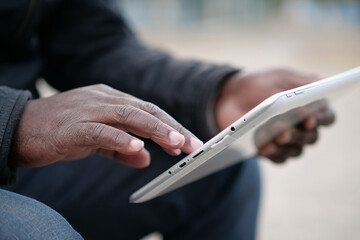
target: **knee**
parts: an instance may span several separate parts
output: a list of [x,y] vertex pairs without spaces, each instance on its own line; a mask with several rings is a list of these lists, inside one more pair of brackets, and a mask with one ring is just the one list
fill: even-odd
[[0,200],[1,204],[0,211],[0,238],[3,239],[83,239],[61,215],[49,207],[33,199],[0,189]]

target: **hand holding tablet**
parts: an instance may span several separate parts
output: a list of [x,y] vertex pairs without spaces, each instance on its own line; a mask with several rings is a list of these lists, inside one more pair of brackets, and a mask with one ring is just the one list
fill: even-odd
[[[249,74],[239,73],[232,76],[223,85],[216,104],[215,111],[216,122],[221,131],[234,122],[268,97],[277,93],[317,81],[319,77],[315,75],[305,74],[294,71],[281,69],[274,69]],[[334,114],[330,108],[325,108],[304,120],[303,124],[295,126],[291,126],[277,137],[272,135],[273,139],[269,139],[268,143],[264,142],[264,145],[258,145],[259,149],[258,154],[266,157],[275,162],[283,162],[291,157],[300,155],[304,146],[315,142],[318,136],[317,129],[320,125],[327,125],[332,123],[334,119]]]
[[[168,192],[203,177],[254,156],[263,155],[276,162],[283,162],[287,157],[299,155],[304,145],[313,143],[317,137],[316,127],[320,125],[327,125],[333,122],[335,116],[328,106],[337,97],[347,94],[360,84],[360,67],[316,82],[314,77],[308,77],[289,72],[279,72],[277,78],[270,80],[263,77],[266,72],[253,75],[245,75],[236,79],[232,79],[223,86],[224,91],[220,94],[216,107],[216,119],[220,128],[224,128],[221,132],[207,142],[201,147],[187,156],[133,194],[130,199],[131,202],[143,202]],[[231,153],[225,156],[226,151]],[[249,84],[245,88],[244,84]]]

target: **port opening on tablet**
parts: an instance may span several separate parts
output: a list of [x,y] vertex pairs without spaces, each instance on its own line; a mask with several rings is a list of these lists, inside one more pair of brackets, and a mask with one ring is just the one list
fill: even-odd
[[193,156],[193,160],[194,159],[200,155],[205,151],[203,150],[201,151],[195,155]]

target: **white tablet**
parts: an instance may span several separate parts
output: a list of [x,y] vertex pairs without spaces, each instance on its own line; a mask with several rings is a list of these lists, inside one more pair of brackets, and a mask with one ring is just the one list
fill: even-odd
[[137,203],[144,202],[180,187],[191,182],[251,157],[256,156],[257,149],[272,139],[283,131],[299,123],[307,117],[312,115],[328,105],[328,103],[338,96],[346,94],[351,91],[356,87],[360,85],[360,67],[339,74],[307,85],[286,91],[278,93],[268,98],[203,145],[203,146],[187,156],[130,196],[130,201]]

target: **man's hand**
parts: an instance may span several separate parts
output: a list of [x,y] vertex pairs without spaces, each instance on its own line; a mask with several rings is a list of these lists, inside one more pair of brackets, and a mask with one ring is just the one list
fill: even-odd
[[69,91],[47,98],[29,101],[26,105],[15,134],[9,159],[9,165],[17,167],[36,167],[46,165],[61,160],[67,160],[78,159],[95,153],[107,156],[127,165],[140,168],[149,165],[150,161],[149,153],[144,147],[144,143],[133,135],[151,139],[159,145],[167,152],[172,155],[178,155],[182,151],[189,153],[201,146],[203,143],[157,106],[116,90],[105,85],[94,85]]
[[[320,79],[320,78],[314,75],[308,75],[289,70],[279,69],[265,71],[249,74],[238,73],[230,77],[223,85],[216,103],[215,110],[215,115],[218,126],[221,130],[225,128],[242,116],[268,97],[278,92],[286,90],[310,83]],[[267,157],[275,162],[284,162],[287,158],[300,155],[305,145],[314,143],[318,139],[318,134],[317,130],[320,125],[330,125],[334,120],[334,114],[328,107],[308,118],[300,125],[287,130],[279,135],[272,141],[266,144],[259,149],[258,154]]]

